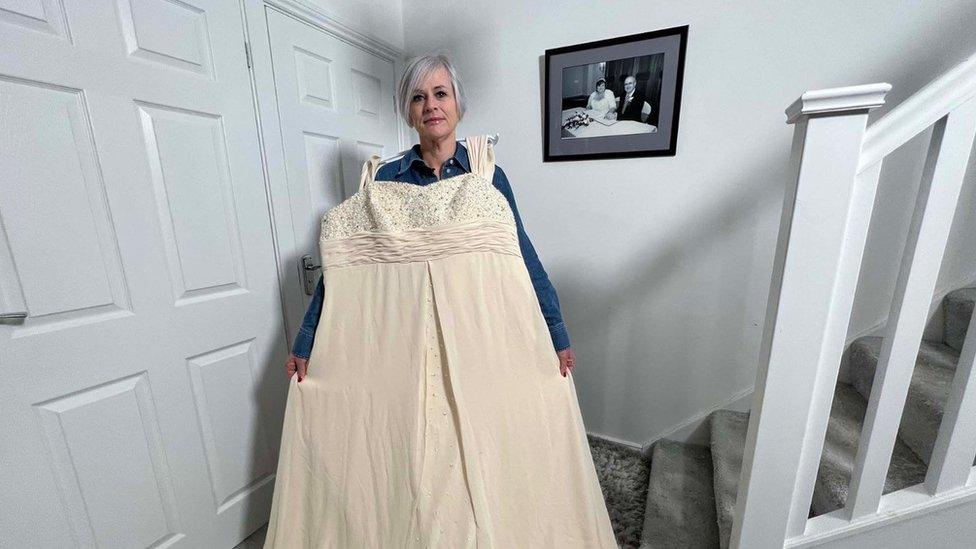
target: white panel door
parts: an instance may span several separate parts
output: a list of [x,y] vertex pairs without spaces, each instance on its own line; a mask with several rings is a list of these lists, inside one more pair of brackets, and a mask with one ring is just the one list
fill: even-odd
[[[395,71],[393,62],[345,42],[317,28],[270,8],[266,12],[288,192],[288,200],[295,245],[294,269],[290,270],[286,288],[291,292],[290,301],[302,293],[300,280],[299,259],[304,254],[312,255],[316,265],[321,264],[318,251],[321,218],[324,213],[357,190],[363,162],[375,153],[385,157],[398,152],[397,122],[393,103]],[[294,335],[303,316],[294,306],[289,318]],[[313,282],[320,275],[317,271],[310,276]]]
[[0,548],[230,547],[267,520],[285,382],[279,374],[284,342],[275,260],[239,3],[235,0],[0,0],[0,307],[3,313],[30,311],[24,322],[0,321]]

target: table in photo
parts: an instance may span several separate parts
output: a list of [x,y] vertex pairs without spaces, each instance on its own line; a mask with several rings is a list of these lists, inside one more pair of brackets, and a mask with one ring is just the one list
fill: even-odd
[[[563,110],[561,119],[561,138],[581,138],[626,135],[634,134],[653,133],[657,131],[656,126],[632,120],[608,120],[596,111],[577,107]],[[588,126],[581,126],[574,128],[562,128],[563,124],[572,116],[581,112],[586,113],[593,119]]]

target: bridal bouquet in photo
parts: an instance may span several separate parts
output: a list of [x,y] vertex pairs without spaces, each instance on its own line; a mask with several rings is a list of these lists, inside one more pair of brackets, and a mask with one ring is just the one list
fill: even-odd
[[563,123],[562,127],[565,129],[574,129],[583,126],[588,126],[592,121],[592,119],[585,111],[581,111],[572,115]]

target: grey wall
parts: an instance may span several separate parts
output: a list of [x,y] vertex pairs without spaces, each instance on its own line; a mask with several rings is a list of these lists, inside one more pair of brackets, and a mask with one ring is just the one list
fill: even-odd
[[[588,430],[634,442],[645,441],[753,386],[792,131],[782,111],[805,90],[883,81],[893,84],[888,104],[895,104],[976,50],[976,3],[965,1],[712,1],[527,2],[512,0],[464,3],[403,0],[403,36],[408,55],[437,47],[454,55],[470,95],[470,108],[457,136],[498,131],[497,161],[508,173],[527,229],[559,293],[579,363],[574,376]],[[685,24],[690,25],[677,157],[542,163],[541,77],[544,49]],[[885,171],[851,333],[868,331],[885,317],[921,164],[895,157]],[[962,280],[975,274],[974,240],[958,236],[963,231],[973,235],[976,199],[970,184],[943,279]],[[925,148],[920,138],[904,148],[917,153]]]

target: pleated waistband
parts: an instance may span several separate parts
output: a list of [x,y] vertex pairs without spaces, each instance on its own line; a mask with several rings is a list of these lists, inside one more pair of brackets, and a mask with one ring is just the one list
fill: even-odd
[[397,232],[378,232],[364,233],[331,240],[320,240],[320,250],[324,269],[372,263],[410,262],[442,258],[461,253],[490,251],[521,257],[515,225],[495,220],[476,220],[470,222],[449,224],[436,227],[418,228]]

